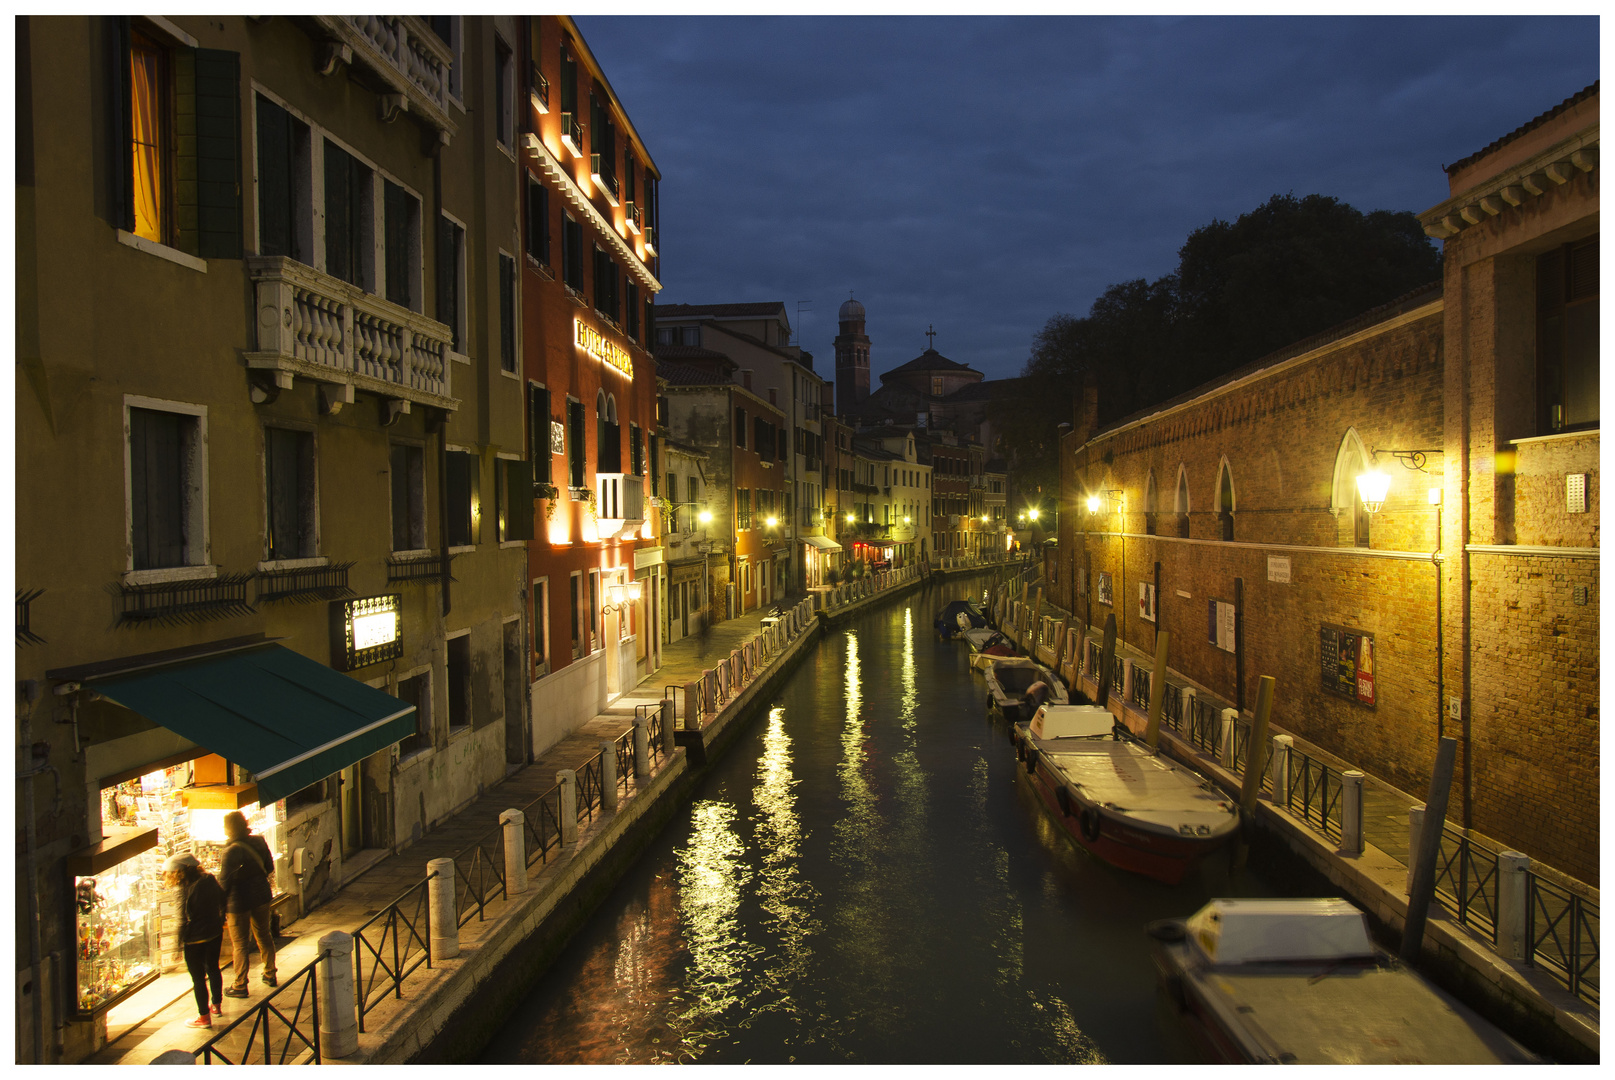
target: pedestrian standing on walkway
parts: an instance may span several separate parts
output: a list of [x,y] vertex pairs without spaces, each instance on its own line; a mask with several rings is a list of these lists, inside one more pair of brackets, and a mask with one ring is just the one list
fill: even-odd
[[270,878],[273,868],[273,857],[264,839],[251,833],[244,815],[237,810],[224,816],[224,830],[229,841],[223,856],[220,883],[224,891],[233,951],[234,980],[226,995],[238,998],[247,997],[249,932],[256,939],[263,962],[263,982],[270,987],[276,987],[276,949],[270,923],[272,893]]
[[224,918],[224,896],[218,881],[210,874],[202,871],[195,856],[187,853],[173,856],[163,864],[168,885],[181,891],[180,920],[176,958],[182,957],[191,976],[199,1016],[185,1025],[194,1028],[211,1028],[211,1015],[220,1015],[222,1008],[220,959]]

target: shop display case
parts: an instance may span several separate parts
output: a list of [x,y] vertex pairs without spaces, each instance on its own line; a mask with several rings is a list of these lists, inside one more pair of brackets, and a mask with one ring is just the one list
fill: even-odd
[[151,885],[145,864],[159,843],[157,829],[115,829],[100,843],[68,857],[67,868],[71,881],[72,923],[74,927],[74,1010],[79,1018],[92,1017],[154,980],[159,974],[156,921],[159,894]]

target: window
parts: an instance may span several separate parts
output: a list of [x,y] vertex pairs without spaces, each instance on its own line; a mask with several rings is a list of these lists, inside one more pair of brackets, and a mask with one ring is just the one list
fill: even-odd
[[594,274],[594,307],[601,313],[614,322],[618,321],[620,308],[619,285],[620,278],[615,263],[607,252],[595,246],[593,250]]
[[537,263],[548,266],[550,261],[550,226],[547,188],[529,172],[526,176],[526,197],[525,246],[526,254]]
[[575,121],[578,115],[577,104],[577,64],[568,47],[563,44],[560,51],[560,77],[561,111],[571,114]]
[[384,182],[385,298],[391,302],[411,310],[420,311],[420,201],[400,186],[389,181]]
[[394,444],[391,448],[391,466],[390,471],[391,489],[392,545],[394,552],[426,549],[424,453],[421,447],[407,444]]
[[737,407],[735,411],[735,447],[746,448],[746,419],[747,419],[745,410]]
[[548,582],[547,577],[533,581],[530,594],[533,606],[530,620],[534,676],[541,677],[550,673],[550,640]]
[[1188,538],[1190,534],[1189,514],[1190,506],[1186,472],[1180,464],[1180,469],[1174,503],[1174,511],[1177,516],[1177,535],[1181,538]]
[[753,423],[753,445],[759,454],[766,454],[773,446],[773,427],[761,417],[755,417]]
[[787,435],[786,431],[782,428],[776,429],[775,436],[775,441],[777,450],[776,455],[776,459],[782,462],[787,460],[789,451]]
[[621,429],[617,419],[615,399],[602,391],[597,394],[597,473],[621,473]]
[[[527,16],[528,34],[528,48],[527,55],[528,65],[527,88],[529,98],[538,112],[547,114],[549,110],[549,85],[541,71],[540,58],[543,54],[541,31],[542,21],[540,15]],[[531,123],[531,113],[529,112],[529,125],[527,130],[537,130]]]
[[681,338],[681,343],[686,346],[699,347],[701,343],[700,336],[700,327],[696,326],[680,328]]
[[550,441],[551,433],[550,396],[547,389],[536,384],[528,383],[528,457],[533,470],[534,483],[548,484],[552,482],[551,460],[552,454]]
[[496,512],[500,542],[533,540],[534,536],[533,470],[531,461],[499,457],[496,461]]
[[751,528],[752,507],[750,489],[738,488],[736,492],[736,530],[742,530]]
[[208,560],[206,537],[206,514],[205,415],[131,406],[127,407],[129,471],[130,569],[137,571],[205,564]]
[[472,697],[470,636],[468,632],[448,639],[446,663],[448,708],[448,728],[450,736],[471,728],[472,714]]
[[[653,497],[659,495],[658,482],[660,475],[659,448],[657,439],[654,434],[648,434],[647,439],[649,450],[649,465],[648,470],[651,480],[651,493]],[[669,498],[674,497],[674,492],[670,486],[667,493]]]
[[582,608],[581,581],[580,572],[573,571],[569,578],[570,624],[572,647],[572,659],[579,659],[583,654],[582,623],[581,616]]
[[450,46],[453,54],[449,68],[447,91],[457,102],[463,100],[461,71],[463,66],[462,31],[462,16],[440,16],[424,16],[431,28],[444,43]]
[[1539,432],[1546,434],[1593,428],[1599,425],[1599,237],[1595,235],[1539,257],[1537,264]]
[[630,423],[630,461],[632,474],[636,476],[643,476],[645,471],[644,466],[644,454],[641,430],[638,425]]
[[445,455],[447,498],[445,526],[447,544],[450,548],[471,546],[478,543],[478,521],[480,514],[478,495],[478,458],[470,452],[450,450]]
[[501,252],[498,257],[499,273],[499,302],[501,370],[513,373],[517,371],[516,340],[516,326],[517,280],[515,259]]
[[436,312],[438,320],[451,329],[450,350],[464,355],[470,351],[465,332],[465,269],[466,251],[465,230],[457,223],[446,216],[441,216],[438,223],[436,281]]
[[1234,496],[1231,473],[1225,459],[1221,466],[1219,476],[1218,503],[1219,538],[1224,541],[1233,541],[1233,525]]
[[317,553],[316,504],[313,436],[310,432],[265,428],[266,493],[266,558],[271,561],[314,557]]
[[584,269],[582,228],[569,214],[564,216],[562,243],[563,282],[576,293],[581,295],[584,287]]
[[430,684],[430,671],[411,678],[401,679],[397,682],[396,696],[402,701],[415,707],[416,731],[399,742],[399,756],[404,758],[433,747],[432,704]]
[[368,291],[372,286],[373,220],[371,208],[373,204],[372,170],[327,139],[324,150],[326,273]]
[[310,197],[311,186],[310,128],[284,109],[260,95],[255,95],[257,128],[258,251],[263,255],[288,257],[309,265],[312,261]]
[[693,504],[698,502],[699,496],[699,482],[698,478],[694,476],[687,477],[688,491],[688,501]]
[[115,120],[119,147],[111,179],[114,224],[136,237],[207,258],[241,257],[239,55],[233,52],[183,47],[147,23],[132,24],[130,17],[112,17],[109,24],[119,67],[109,82],[109,113]]
[[637,342],[641,340],[640,325],[641,327],[640,310],[639,285],[629,277],[626,287],[626,303],[625,308],[627,337]]
[[499,145],[508,150],[514,145],[513,105],[514,91],[514,68],[511,48],[496,34],[494,45],[495,136]]
[[656,329],[655,342],[658,345],[672,345],[677,343],[676,339],[677,329],[669,327],[660,327]]
[[598,647],[600,640],[601,594],[600,585],[600,570],[592,570],[589,574],[588,585],[590,642],[589,646],[591,652]]
[[567,434],[569,465],[569,484],[574,488],[585,488],[585,416],[583,404],[575,399],[567,398],[568,429]]

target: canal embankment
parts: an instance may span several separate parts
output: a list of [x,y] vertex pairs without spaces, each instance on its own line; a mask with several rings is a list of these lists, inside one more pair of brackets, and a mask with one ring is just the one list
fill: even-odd
[[[1592,901],[1592,925],[1596,928],[1598,891],[1541,866],[1531,868],[1541,883],[1517,875],[1512,884],[1524,899],[1504,913],[1507,869],[1515,861],[1478,836],[1445,836],[1442,861],[1450,894],[1432,903],[1421,947],[1421,965],[1439,983],[1534,1049],[1559,1061],[1585,1063],[1599,1060],[1599,1008],[1566,988],[1571,972],[1597,980],[1596,938],[1588,950],[1571,942],[1575,921],[1586,918],[1583,899]],[[1422,819],[1422,802],[1356,770],[1353,765],[1274,725],[1263,784],[1248,824],[1306,863],[1366,911],[1382,941],[1399,942],[1407,919],[1412,840]],[[1251,718],[1171,672],[1163,673],[1162,751],[1198,771],[1237,799],[1250,751]],[[1006,581],[993,600],[991,616],[1005,635],[1056,673],[1072,691],[1099,700],[1102,632],[1041,601],[1036,583],[1023,573]],[[1117,643],[1106,707],[1131,731],[1142,736],[1147,728],[1154,674],[1154,659]],[[1559,961],[1566,981],[1553,978],[1543,965]],[[1446,902],[1457,901],[1466,921],[1455,919]]]
[[[248,1000],[231,999],[211,1031],[186,1028],[193,1014],[188,976],[173,975],[146,996],[140,1015],[129,1015],[93,1063],[144,1065],[163,1052],[248,1063],[291,1063],[316,1059],[330,1063],[379,1064],[461,1060],[479,1048],[643,848],[677,811],[703,772],[759,713],[824,632],[810,596],[778,614],[758,610],[665,648],[662,667],[575,733],[406,848],[376,861],[332,899],[291,926],[278,951],[279,988],[252,981]],[[866,595],[843,594],[836,608],[879,606],[919,586],[917,568],[870,581]]]

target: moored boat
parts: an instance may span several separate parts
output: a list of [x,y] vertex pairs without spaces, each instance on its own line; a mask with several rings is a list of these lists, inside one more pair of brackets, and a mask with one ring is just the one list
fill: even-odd
[[1372,943],[1363,913],[1343,899],[1270,900],[1215,899],[1185,920],[1162,920],[1147,928],[1156,939],[1155,960],[1168,994],[1217,1056],[1231,1063],[1396,1064],[1528,1063],[1538,1060],[1515,1041]]
[[987,619],[975,605],[967,600],[960,599],[951,602],[945,606],[934,621],[934,625],[943,639],[952,639],[958,637],[963,631],[987,627]]
[[1079,845],[1115,866],[1176,886],[1198,861],[1233,838],[1239,822],[1236,805],[1200,775],[1139,742],[1117,725],[1108,710],[1094,706],[1044,706],[1026,723],[1016,724],[1012,737],[1039,796],[1060,823]]
[[1002,657],[994,659],[986,670],[989,706],[997,708],[1009,724],[1030,717],[1041,704],[1066,705],[1069,699],[1065,688],[1048,669],[1025,657]]
[[963,632],[960,636],[970,645],[972,653],[970,663],[973,670],[985,672],[995,660],[1015,656],[1014,647],[1004,635],[990,628],[979,628]]

